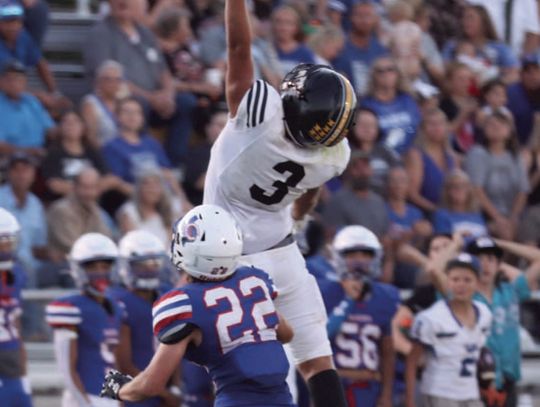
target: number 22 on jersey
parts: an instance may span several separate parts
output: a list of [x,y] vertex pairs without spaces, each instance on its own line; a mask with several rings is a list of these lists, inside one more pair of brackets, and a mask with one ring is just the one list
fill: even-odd
[[[204,301],[207,308],[212,308],[225,303],[228,310],[219,314],[216,321],[216,326],[223,355],[244,343],[260,341],[276,340],[275,328],[277,324],[277,315],[266,283],[258,277],[251,276],[240,280],[237,290],[221,286],[206,291],[204,295]],[[240,333],[233,334],[231,329],[236,328],[240,329]],[[270,323],[272,315],[275,323]]]

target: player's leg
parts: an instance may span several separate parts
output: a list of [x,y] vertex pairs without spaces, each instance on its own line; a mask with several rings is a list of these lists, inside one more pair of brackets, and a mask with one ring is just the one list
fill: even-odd
[[243,259],[246,264],[252,264],[269,273],[273,279],[278,291],[278,296],[275,302],[277,309],[287,320],[292,327],[294,332],[293,340],[289,344],[293,358],[293,362],[297,367],[308,385],[313,403],[317,407],[328,406],[337,407],[346,406],[342,385],[333,364],[331,347],[326,333],[326,313],[321,294],[314,278],[307,272],[304,260],[295,243],[294,244],[285,247],[257,254]]

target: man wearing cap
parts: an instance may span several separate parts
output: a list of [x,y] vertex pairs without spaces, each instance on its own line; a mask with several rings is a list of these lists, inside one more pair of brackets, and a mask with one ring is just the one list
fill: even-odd
[[54,123],[49,115],[37,98],[26,91],[27,80],[24,66],[19,62],[13,60],[0,67],[0,117],[2,118],[0,128],[0,154],[10,154],[16,150],[22,150],[29,154],[39,157],[43,155],[46,136],[54,127]]
[[34,182],[36,173],[36,162],[31,156],[21,151],[12,154],[9,159],[7,174],[7,183],[0,187],[0,206],[12,213],[16,218],[21,227],[20,238],[17,253],[17,257],[29,274],[29,286],[34,286],[36,282],[35,273],[40,265],[40,261],[46,257],[47,234],[47,228],[44,209],[40,201],[30,190]]
[[23,26],[24,10],[19,1],[15,0],[0,0],[0,66],[12,60],[17,60],[26,68],[36,68],[39,76],[46,88],[48,92],[40,92],[39,97],[45,105],[52,107],[59,103],[63,103],[57,90],[55,81],[48,64],[42,54],[39,46]]

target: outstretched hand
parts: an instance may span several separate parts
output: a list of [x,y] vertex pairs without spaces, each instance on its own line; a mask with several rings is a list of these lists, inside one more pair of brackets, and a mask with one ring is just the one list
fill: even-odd
[[104,382],[100,393],[100,397],[110,398],[116,400],[121,400],[119,393],[122,386],[134,379],[132,376],[124,374],[116,370],[112,369],[109,370],[104,379]]

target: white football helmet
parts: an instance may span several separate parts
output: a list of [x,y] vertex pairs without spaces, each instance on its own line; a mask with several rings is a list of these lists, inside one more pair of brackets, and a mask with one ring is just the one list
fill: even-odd
[[141,230],[135,230],[127,233],[119,242],[119,273],[122,280],[127,287],[134,289],[149,290],[153,290],[158,288],[160,284],[160,273],[164,266],[164,261],[167,255],[165,247],[161,240],[151,233]]
[[7,245],[5,250],[0,250],[0,270],[10,270],[13,268],[20,231],[20,226],[15,216],[5,209],[0,207],[0,242]]
[[[363,272],[367,277],[376,278],[380,276],[381,270],[381,262],[383,254],[383,250],[379,240],[375,234],[365,227],[358,225],[353,225],[342,228],[335,236],[332,245],[334,253],[336,266],[338,274],[348,273],[356,271]],[[359,251],[373,253],[373,260],[368,264],[347,264],[345,258],[347,254]]]
[[[118,257],[118,249],[115,243],[108,237],[99,233],[87,233],[79,237],[73,245],[69,256],[70,268],[71,274],[77,286],[78,287],[87,291],[94,295],[103,296],[106,289],[110,285],[112,269]],[[111,267],[100,273],[93,273],[89,274],[85,268],[85,264],[99,261],[111,262]]]
[[201,205],[192,209],[180,220],[174,224],[171,248],[171,258],[173,263],[178,269],[186,271],[190,275],[197,279],[214,281],[223,279],[235,273],[238,258],[242,255],[243,243],[241,232],[235,220],[227,211],[216,205]]

